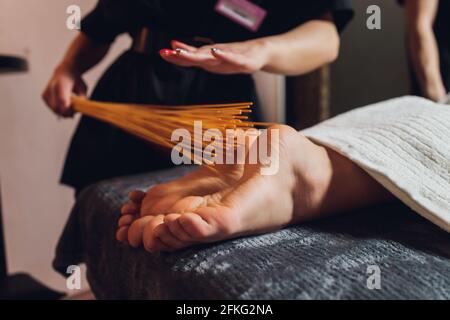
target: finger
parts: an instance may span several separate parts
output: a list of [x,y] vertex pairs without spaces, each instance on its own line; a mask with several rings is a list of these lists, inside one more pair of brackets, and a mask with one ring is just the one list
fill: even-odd
[[81,79],[80,79],[76,81],[74,88],[74,93],[80,96],[84,96],[84,98],[87,94],[87,88],[88,90],[86,83]]
[[[75,94],[78,96],[82,97],[86,97],[87,95],[87,91],[88,89],[86,84],[81,77],[78,79],[77,79],[74,85],[73,92]],[[73,117],[75,114],[76,113],[72,103],[72,97],[70,97],[70,105],[68,109],[67,110],[67,115],[71,117]]]
[[48,106],[51,111],[55,112],[55,109],[52,102],[52,94],[49,86],[47,86],[47,87],[44,91],[42,95],[42,98],[47,106]]
[[232,52],[227,51],[216,48],[212,48],[211,51],[212,55],[218,59],[222,61],[232,65],[236,67],[242,68],[246,68],[248,62],[246,57],[241,54],[237,54]]
[[56,96],[55,87],[56,86],[52,85],[51,86],[49,89],[49,97],[48,95],[49,103],[50,107],[55,114],[59,114],[58,106],[56,100]]
[[192,67],[193,65],[192,63],[188,62],[183,59],[179,59],[182,51],[177,51],[165,49],[164,49],[160,51],[160,56],[166,61],[173,64],[184,67]]
[[207,66],[211,66],[217,64],[217,59],[212,55],[210,50],[196,50],[195,52],[191,52],[186,50],[179,50],[175,51],[175,50],[164,49],[160,51],[161,57],[167,61],[174,64],[187,67],[197,66],[198,67]]
[[63,83],[59,83],[56,87],[54,97],[56,105],[57,110],[60,115],[65,116],[65,117],[70,116],[71,112],[70,104],[71,105],[70,93],[67,89],[67,86]]
[[129,192],[128,196],[131,201],[137,204],[141,203],[144,198],[145,198],[146,194],[146,193],[140,190],[135,190],[130,192]]
[[173,50],[180,49],[187,50],[185,51],[191,52],[195,52],[199,49],[198,48],[188,45],[187,44],[176,40],[172,40],[171,42],[171,46]]
[[68,118],[73,117],[75,114],[75,112],[72,106],[69,107],[65,109],[64,110],[61,114],[63,117]]
[[212,55],[210,50],[205,51],[201,50],[196,51],[198,52],[180,51],[176,56],[177,60],[183,62],[192,64],[192,65],[201,67],[202,66],[210,66],[217,65],[218,61],[218,59],[217,59]]

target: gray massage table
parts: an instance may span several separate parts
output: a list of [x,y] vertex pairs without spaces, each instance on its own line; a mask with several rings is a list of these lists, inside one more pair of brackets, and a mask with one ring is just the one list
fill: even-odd
[[[101,182],[88,188],[79,196],[57,248],[54,267],[64,273],[68,265],[85,262],[87,266],[87,276],[93,293],[100,299],[450,299],[450,236],[399,203],[377,207],[292,227],[269,234],[249,237],[186,249],[175,253],[150,254],[141,249],[133,249],[114,240],[120,205],[125,202],[129,191],[171,179],[187,172],[188,168],[177,169]],[[367,289],[368,267],[376,264],[380,269],[381,290]]]

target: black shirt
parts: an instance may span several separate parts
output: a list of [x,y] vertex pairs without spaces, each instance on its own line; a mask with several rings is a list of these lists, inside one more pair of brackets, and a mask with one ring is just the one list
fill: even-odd
[[[251,0],[255,4],[267,10],[267,16],[257,32],[253,32],[221,15],[214,10],[217,0],[99,0],[95,9],[85,17],[82,23],[82,31],[89,37],[97,42],[110,43],[121,33],[128,33],[133,35],[144,27],[149,27],[150,35],[145,54],[131,50],[124,52],[107,70],[98,83],[92,95],[91,100],[144,104],[175,105],[223,103],[242,101],[254,101],[253,119],[261,120],[258,98],[254,82],[251,76],[246,74],[224,75],[210,73],[200,68],[183,68],[167,62],[159,57],[158,50],[170,46],[170,39],[176,39],[197,45],[196,37],[208,38],[217,43],[225,43],[245,40],[282,33],[290,30],[310,20],[320,17],[329,12],[333,13],[337,27],[340,31],[351,18],[353,13],[348,1],[336,0]],[[144,142],[122,131],[88,117],[83,117],[70,146],[62,179],[63,183],[71,185],[79,191],[88,185],[97,181],[113,177],[133,174],[165,168],[171,165],[170,154]]]
[[311,1],[289,0],[252,0],[253,3],[261,7],[267,11],[267,16],[257,32],[253,32],[234,22],[214,10],[217,0],[198,0],[194,1],[166,0],[99,0],[97,7],[82,20],[82,32],[98,42],[108,43],[113,41],[118,34],[125,33],[133,34],[144,26],[156,30],[176,36],[200,36],[212,39],[216,42],[225,42],[240,41],[283,33],[288,31],[310,20],[318,18],[327,12],[331,12],[339,32],[351,20],[353,13],[350,0],[317,0]]

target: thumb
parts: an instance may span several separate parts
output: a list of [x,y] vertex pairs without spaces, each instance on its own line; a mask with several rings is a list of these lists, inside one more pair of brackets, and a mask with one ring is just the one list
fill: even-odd
[[185,50],[189,52],[195,52],[198,50],[197,48],[186,44],[182,42],[176,40],[172,40],[171,42],[172,50],[181,49]]
[[85,82],[81,79],[80,79],[78,80],[77,80],[74,86],[73,91],[76,94],[80,96],[84,96],[84,98],[87,94],[88,87],[87,86]]
[[234,53],[229,51],[225,51],[221,49],[217,48],[212,48],[211,51],[212,55],[218,59],[219,59],[231,65],[233,65],[237,67],[246,67],[246,60],[244,56],[243,55]]

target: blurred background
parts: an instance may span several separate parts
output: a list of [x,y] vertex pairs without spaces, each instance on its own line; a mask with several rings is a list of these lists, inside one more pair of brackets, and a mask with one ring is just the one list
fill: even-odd
[[[53,288],[65,290],[65,280],[51,269],[51,264],[56,244],[74,201],[72,190],[58,184],[59,178],[69,141],[78,120],[59,120],[45,107],[40,95],[54,68],[77,31],[66,29],[66,8],[74,3],[80,6],[84,16],[95,4],[96,0],[40,0],[0,0],[0,54],[11,54],[23,56],[29,61],[28,73],[0,75],[0,171],[4,221],[9,272],[26,271]],[[350,109],[408,93],[408,77],[404,41],[404,22],[402,9],[393,1],[358,0],[354,2],[356,17],[343,33],[340,58],[330,69],[330,113],[334,115]],[[258,74],[258,86],[262,94],[267,119],[282,121],[286,119],[284,78]],[[126,35],[116,42],[106,59],[85,77],[91,88],[102,72],[131,42]],[[377,3],[382,9],[382,31],[366,29],[367,7]]]
[[[341,42],[340,58],[331,68],[331,88],[330,105],[332,115],[344,112],[351,109],[394,97],[409,94],[409,77],[406,54],[405,26],[404,12],[396,1],[370,0],[358,0],[352,2],[355,9],[355,16],[353,20],[345,30]],[[366,25],[367,16],[366,11],[369,5],[378,5],[381,9],[381,30],[367,30]]]

